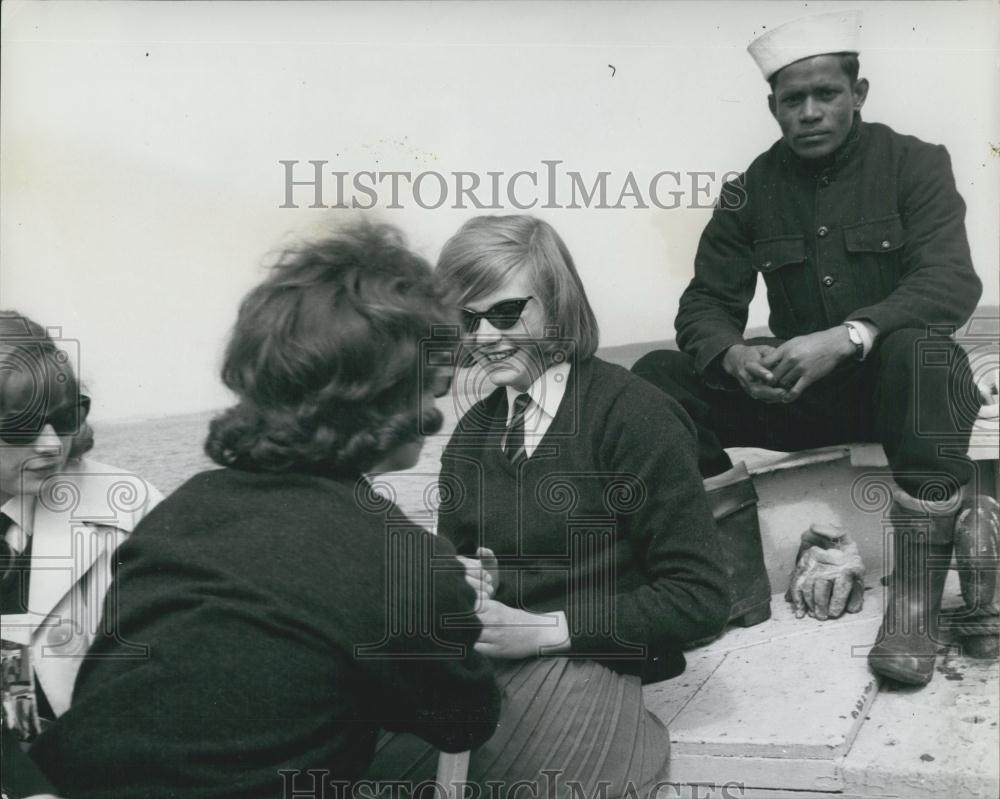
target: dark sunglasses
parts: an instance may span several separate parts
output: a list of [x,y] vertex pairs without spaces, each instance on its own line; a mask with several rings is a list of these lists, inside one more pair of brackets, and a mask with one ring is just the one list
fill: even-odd
[[79,431],[90,410],[91,399],[85,395],[80,395],[78,401],[50,410],[41,409],[38,411],[0,419],[0,440],[11,445],[25,445],[33,443],[47,426],[51,425],[56,434],[61,436],[74,434]]
[[463,326],[466,333],[474,333],[482,319],[488,320],[493,327],[499,330],[507,330],[513,327],[519,320],[527,304],[534,297],[526,297],[506,300],[496,303],[484,311],[478,312],[463,308],[460,312]]

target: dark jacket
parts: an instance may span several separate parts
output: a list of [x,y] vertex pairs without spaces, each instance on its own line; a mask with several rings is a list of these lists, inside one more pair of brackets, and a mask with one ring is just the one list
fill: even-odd
[[448,752],[473,748],[491,736],[499,714],[499,696],[488,661],[471,649],[481,629],[473,615],[462,630],[443,627],[442,614],[470,615],[475,597],[449,544],[409,522],[395,506],[352,482],[298,474],[258,474],[227,469],[198,474],[157,507],[119,550],[121,565],[105,606],[110,633],[98,636],[79,674],[71,709],[40,737],[30,753],[67,797],[102,799],[242,799],[289,796],[308,789],[313,779],[351,781],[362,774],[372,757],[379,728],[413,732]]
[[965,204],[958,194],[946,148],[896,133],[885,125],[864,123],[857,119],[847,140],[833,157],[815,162],[799,159],[782,139],[755,160],[744,174],[725,185],[718,205],[702,235],[695,260],[695,275],[682,297],[675,323],[679,348],[693,356],[701,373],[727,348],[741,341],[759,273],[766,282],[772,333],[782,340],[825,329],[851,319],[868,320],[878,327],[881,337],[900,328],[924,328],[929,325],[961,326],[972,313],[981,294],[981,282],[973,270],[964,222]]
[[698,470],[692,424],[680,406],[640,378],[621,368],[593,358],[574,366],[556,416],[534,454],[517,468],[505,457],[500,444],[506,421],[506,391],[500,388],[465,414],[442,456],[439,533],[453,541],[460,553],[472,555],[478,545],[493,548],[502,566],[497,600],[533,612],[566,612],[573,654],[592,657],[619,671],[641,675],[644,681],[660,680],[683,671],[683,644],[718,632],[728,619],[729,600],[713,521]]

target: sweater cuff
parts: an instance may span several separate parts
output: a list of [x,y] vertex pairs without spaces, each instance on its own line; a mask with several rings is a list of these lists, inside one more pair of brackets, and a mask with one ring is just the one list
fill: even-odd
[[742,336],[735,333],[728,333],[717,335],[699,345],[695,354],[695,367],[709,386],[715,388],[732,388],[732,380],[722,367],[722,359],[726,351],[732,346],[745,343]]
[[[576,655],[587,655],[593,659],[622,660],[645,660],[648,654],[646,645],[619,639],[616,632],[596,631],[591,624],[595,618],[599,618],[580,609],[582,613],[591,623],[590,627],[580,619],[576,619],[567,611],[568,630],[571,652]],[[620,625],[616,624],[614,629],[617,630]]]

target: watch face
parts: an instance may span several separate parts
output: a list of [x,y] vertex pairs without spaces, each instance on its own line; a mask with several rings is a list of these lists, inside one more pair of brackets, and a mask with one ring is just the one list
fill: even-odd
[[850,325],[845,325],[848,331],[849,338],[856,348],[855,357],[859,360],[863,358],[864,352],[864,345],[860,334],[854,326]]

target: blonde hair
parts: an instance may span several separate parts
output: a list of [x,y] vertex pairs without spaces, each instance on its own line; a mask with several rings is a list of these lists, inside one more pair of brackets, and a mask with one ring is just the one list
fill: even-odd
[[546,328],[555,328],[552,350],[566,350],[570,344],[578,359],[584,360],[595,354],[599,341],[599,328],[573,260],[564,242],[549,223],[528,215],[474,216],[446,243],[437,262],[436,275],[455,304],[462,305],[500,289],[515,272],[525,268],[536,297],[543,305]]

